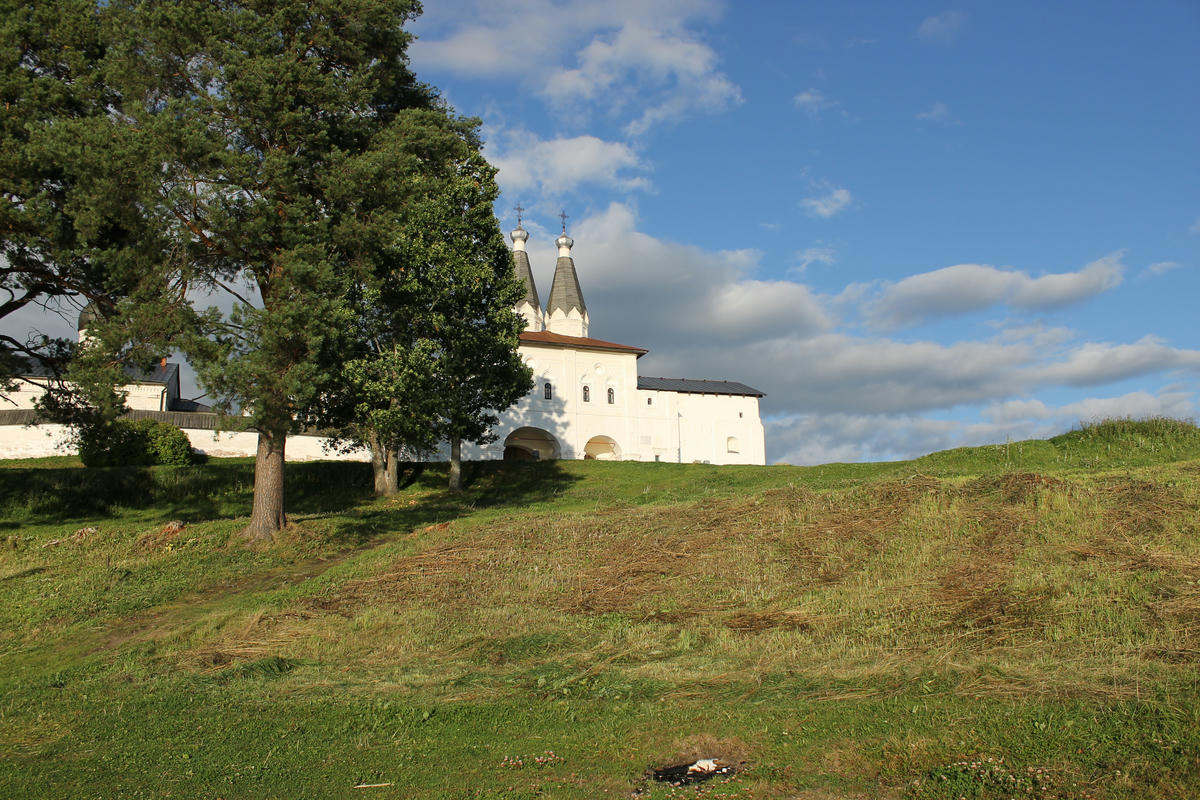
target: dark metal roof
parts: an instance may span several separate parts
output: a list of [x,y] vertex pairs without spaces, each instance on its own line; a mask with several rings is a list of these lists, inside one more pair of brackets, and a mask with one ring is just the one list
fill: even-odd
[[689,393],[735,395],[762,397],[766,394],[740,382],[651,377],[639,376],[638,381],[638,389]]
[[573,259],[568,256],[561,256],[557,259],[555,272],[545,313],[547,318],[557,309],[561,309],[566,315],[573,309],[578,309],[581,315],[586,314],[586,308],[578,280]]
[[[124,374],[135,383],[170,384],[178,381],[179,365],[173,362],[169,362],[165,364],[158,364],[147,370],[127,365],[123,369]],[[55,377],[54,372],[43,363],[37,360],[25,357],[19,369],[19,377],[32,378],[50,378]]]
[[524,300],[530,303],[534,309],[541,310],[541,305],[532,272],[527,252],[520,250],[514,250],[512,254],[515,276],[524,284],[525,290]]
[[126,376],[138,383],[168,384],[178,380],[179,364],[172,362],[158,364],[147,370],[140,369],[132,366],[125,366],[123,370]]
[[520,334],[521,343],[555,346],[553,347],[617,351],[635,353],[639,358],[649,351],[645,349],[633,346],[619,344],[588,337],[574,337],[547,331],[525,331]]

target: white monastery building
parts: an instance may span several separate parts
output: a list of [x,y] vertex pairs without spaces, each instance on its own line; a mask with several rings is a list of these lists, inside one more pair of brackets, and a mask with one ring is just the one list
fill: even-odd
[[526,250],[528,235],[518,221],[518,228],[512,232],[514,270],[525,287],[525,297],[516,307],[528,324],[521,336],[520,353],[532,370],[535,383],[532,392],[500,416],[494,444],[464,449],[464,457],[475,459],[580,459],[584,458],[718,464],[765,464],[764,431],[758,407],[762,392],[738,382],[639,376],[638,361],[648,350],[589,337],[590,320],[571,253],[574,242],[564,231],[556,241],[558,254],[547,306],[542,309]]
[[[529,234],[519,225],[512,233],[514,271],[525,287],[525,297],[516,307],[528,323],[521,336],[520,353],[533,372],[535,385],[530,394],[500,415],[494,443],[483,446],[463,445],[463,458],[476,460],[513,459],[601,459],[723,464],[765,464],[764,431],[759,412],[760,391],[736,382],[639,376],[638,361],[648,350],[589,337],[590,320],[571,255],[573,240],[564,233],[556,240],[558,255],[547,307],[542,309],[525,247]],[[255,455],[258,435],[251,431],[222,431],[218,417],[207,406],[179,397],[179,365],[164,361],[150,371],[130,370],[125,392],[132,417],[148,416],[175,424],[186,432],[194,448],[214,456]],[[69,451],[69,433],[63,426],[37,422],[34,402],[44,392],[51,377],[32,368],[0,405],[0,458],[45,456]],[[315,435],[289,436],[287,455],[290,461],[330,458],[367,459],[366,452],[339,453],[324,449],[325,438]],[[80,315],[78,328],[81,343],[95,312],[89,307]]]

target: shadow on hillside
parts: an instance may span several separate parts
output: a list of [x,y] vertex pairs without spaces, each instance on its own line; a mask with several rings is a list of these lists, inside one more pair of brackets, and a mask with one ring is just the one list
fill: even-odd
[[[193,522],[249,515],[253,498],[254,464],[249,460],[192,467],[116,468],[38,468],[6,470],[0,486],[0,530],[28,525],[82,522],[134,512],[140,518],[161,521],[181,519]],[[401,499],[368,506],[340,535],[352,540],[368,535],[351,530],[360,527],[374,531],[400,510],[397,504],[414,502],[413,494],[421,496],[396,519],[396,527],[442,521],[470,509],[529,503],[550,498],[576,480],[554,463],[476,462],[464,464],[464,490],[460,495],[448,492],[448,465],[416,463],[408,465],[401,475]],[[291,516],[347,512],[373,499],[371,465],[359,462],[288,463],[285,472],[285,505]]]
[[463,463],[463,492],[455,493],[448,490],[448,464],[442,463],[408,465],[401,474],[401,494],[362,507],[357,513],[340,520],[331,533],[344,544],[361,543],[384,533],[414,530],[447,522],[476,510],[507,506],[523,506],[551,500],[581,478],[566,471],[556,461],[538,462],[488,461]]

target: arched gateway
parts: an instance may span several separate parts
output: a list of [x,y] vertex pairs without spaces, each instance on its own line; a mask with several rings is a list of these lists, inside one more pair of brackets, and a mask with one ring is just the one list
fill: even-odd
[[619,445],[610,437],[601,435],[590,438],[585,447],[584,454],[585,459],[608,460],[620,460],[621,454]]
[[504,442],[504,460],[551,460],[559,457],[560,451],[557,440],[548,432],[539,428],[523,427],[515,430],[507,436]]

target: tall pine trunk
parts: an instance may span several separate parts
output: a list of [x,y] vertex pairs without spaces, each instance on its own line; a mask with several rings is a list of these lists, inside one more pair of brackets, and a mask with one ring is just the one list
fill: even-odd
[[243,532],[243,536],[253,542],[271,542],[276,534],[286,526],[284,507],[284,468],[286,437],[286,428],[281,430],[260,430],[259,434],[255,468],[255,480],[252,512],[250,522]]
[[450,490],[457,492],[462,491],[462,478],[461,474],[462,470],[461,459],[461,439],[457,437],[450,437],[450,457],[449,486]]

